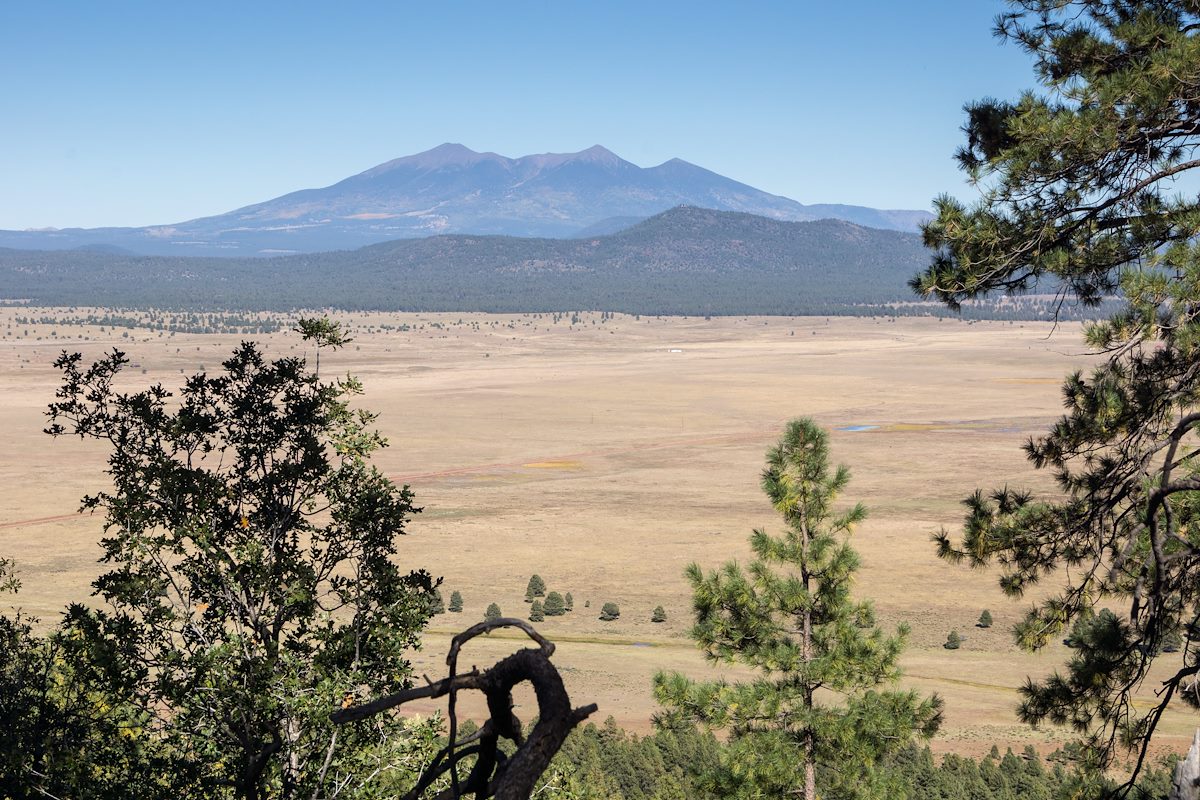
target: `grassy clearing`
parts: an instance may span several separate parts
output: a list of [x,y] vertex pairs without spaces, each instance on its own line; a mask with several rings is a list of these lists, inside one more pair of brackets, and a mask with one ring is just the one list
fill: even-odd
[[[930,534],[961,521],[960,500],[978,486],[1023,485],[1050,492],[1052,482],[1030,470],[1019,447],[1061,413],[1055,376],[1087,366],[1075,327],[1031,324],[820,318],[665,318],[536,316],[343,314],[355,340],[347,349],[321,357],[324,374],[358,373],[367,388],[362,404],[381,413],[379,424],[392,443],[377,462],[389,474],[412,485],[425,512],[413,520],[399,558],[444,577],[442,593],[463,592],[465,612],[437,618],[417,661],[419,670],[438,678],[451,633],[477,621],[490,601],[509,615],[527,615],[523,594],[530,573],[540,573],[552,590],[574,594],[575,612],[538,625],[556,643],[569,690],[578,702],[594,701],[626,727],[646,731],[654,710],[649,679],[656,669],[715,674],[687,638],[692,600],[682,570],[692,560],[707,568],[747,555],[750,530],[780,524],[757,485],[765,451],[791,416],[810,415],[831,431],[833,457],[853,469],[846,501],[864,501],[871,514],[854,537],[863,562],[858,590],[874,599],[882,623],[912,625],[906,684],[945,696],[948,720],[936,747],[971,752],[976,745],[1055,746],[1065,734],[1025,729],[1014,721],[1015,689],[1029,675],[1045,675],[1069,656],[1059,643],[1036,655],[1018,652],[1007,634],[1028,603],[1003,597],[992,573],[952,567],[935,559]],[[215,368],[241,337],[56,326],[11,327],[14,308],[0,311],[0,423],[6,447],[0,449],[0,554],[18,559],[24,584],[20,602],[48,621],[69,601],[86,599],[97,565],[100,519],[73,514],[82,495],[102,488],[105,451],[91,443],[52,441],[41,433],[44,409],[58,384],[49,362],[64,347],[94,357],[117,345],[136,362],[124,380],[130,388],[154,381],[176,386],[186,372]],[[509,635],[495,634],[468,651],[481,667],[520,644]],[[1176,713],[1162,723],[1164,746],[1189,742],[1195,717]],[[283,323],[281,332],[257,336],[277,356],[303,351]],[[620,604],[621,619],[607,624],[596,619],[607,600]],[[951,628],[967,637],[960,651],[940,648]],[[984,607],[996,618],[993,629],[973,628]],[[668,611],[664,624],[649,621],[657,604]]]

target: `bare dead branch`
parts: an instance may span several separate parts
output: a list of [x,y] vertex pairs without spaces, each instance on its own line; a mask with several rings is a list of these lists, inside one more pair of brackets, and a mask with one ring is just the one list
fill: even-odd
[[[437,754],[405,799],[416,800],[441,776],[449,771],[453,785],[437,797],[458,798],[473,792],[475,797],[502,800],[525,800],[571,730],[598,709],[595,703],[573,709],[559,673],[549,660],[556,647],[525,621],[513,618],[503,618],[479,623],[453,637],[447,657],[449,677],[366,703],[337,710],[330,715],[335,725],[356,721],[416,699],[449,696],[449,743]],[[539,647],[520,649],[486,670],[457,675],[457,661],[463,645],[477,636],[503,627],[515,627],[525,632]],[[458,741],[455,693],[466,688],[484,692],[490,717],[478,731]],[[538,704],[538,720],[526,739],[520,721],[513,713],[512,688],[525,681],[532,684]],[[456,765],[471,754],[477,758],[468,778],[460,784]],[[500,737],[517,743],[517,751],[509,759],[497,748]],[[474,742],[479,742],[463,749],[455,749]]]

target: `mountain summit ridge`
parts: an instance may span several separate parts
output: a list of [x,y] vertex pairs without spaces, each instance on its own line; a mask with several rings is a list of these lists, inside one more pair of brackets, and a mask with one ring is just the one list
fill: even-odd
[[929,212],[881,210],[857,206],[809,205],[769,193],[675,157],[653,167],[640,167],[599,144],[574,153],[543,153],[511,158],[490,151],[478,152],[460,143],[447,142],[425,151],[387,161],[325,187],[303,189],[217,215],[172,224],[139,228],[67,229],[52,231],[0,231],[0,248],[61,249],[85,246],[113,246],[148,254],[207,255],[259,255],[351,249],[378,242],[449,233],[566,238],[621,220],[644,219],[681,205],[753,214],[785,222],[835,218],[870,227],[913,232]]

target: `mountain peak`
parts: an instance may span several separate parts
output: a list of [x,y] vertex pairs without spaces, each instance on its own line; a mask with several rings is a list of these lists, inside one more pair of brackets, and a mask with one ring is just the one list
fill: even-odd
[[457,161],[470,159],[482,155],[459,143],[453,143],[448,142],[409,157],[413,159]]
[[710,171],[691,162],[675,157],[668,160],[654,167],[648,168],[651,170],[664,173],[697,172],[702,172],[708,175],[716,175]]
[[571,163],[585,163],[611,167],[618,167],[623,166],[636,167],[602,146],[598,144],[581,151],[572,153],[545,153],[527,156],[517,159],[518,163],[528,164],[538,169],[548,169]]
[[574,155],[574,160],[613,163],[623,162],[625,161],[602,145],[596,144]]
[[[576,152],[535,154],[513,159],[491,152],[477,152],[460,143],[448,142],[423,152],[391,160],[328,186],[297,191],[216,216],[149,228],[45,233],[0,231],[0,246],[58,248],[100,243],[117,245],[134,252],[215,255],[344,249],[392,239],[455,233],[566,237],[615,230],[680,205],[752,214],[779,220],[810,220],[829,216],[868,226],[912,230],[931,216],[925,211],[891,211],[849,206],[808,206],[760,190],[677,158],[649,168],[639,167],[598,144]],[[691,215],[702,229],[704,212],[690,208],[677,213]]]
[[500,156],[491,152],[479,153],[459,143],[447,142],[423,152],[391,160],[370,169],[360,175],[368,177],[378,175],[399,167],[413,167],[430,170],[453,166],[467,166],[489,160],[505,160]]

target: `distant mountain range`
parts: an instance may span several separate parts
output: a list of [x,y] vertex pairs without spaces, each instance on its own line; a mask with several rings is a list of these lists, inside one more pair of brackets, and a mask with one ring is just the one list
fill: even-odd
[[804,204],[754,188],[676,158],[651,168],[640,168],[598,145],[578,153],[533,155],[512,159],[489,152],[477,153],[459,144],[444,144],[426,152],[389,161],[327,187],[302,190],[224,214],[174,224],[135,228],[62,229],[0,232],[0,247],[31,249],[98,249],[144,254],[238,256],[352,249],[379,242],[451,233],[554,238],[589,237],[617,232],[670,208],[686,205],[715,210],[743,212],[781,221],[843,220],[867,227],[913,232],[930,216],[927,211],[883,210],[847,205]]
[[443,235],[381,243],[356,250],[260,258],[138,256],[109,250],[37,251],[0,250],[0,301],[27,301],[32,305],[61,305],[239,310],[335,307],[353,309],[514,312],[595,309],[643,314],[787,314],[864,313],[873,304],[913,300],[905,282],[929,261],[919,235],[864,227],[842,221],[786,222],[749,214],[680,206],[613,234],[575,239],[464,235]]

